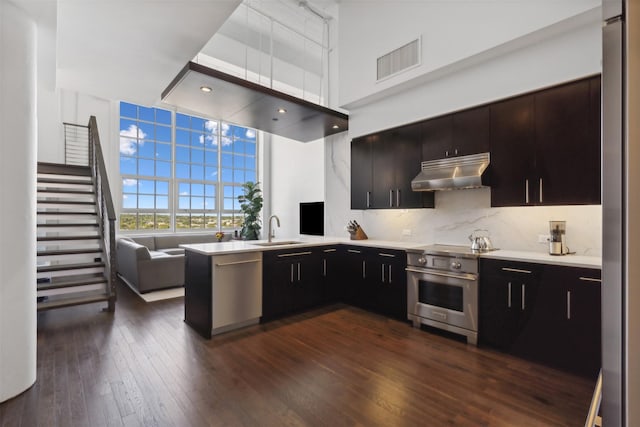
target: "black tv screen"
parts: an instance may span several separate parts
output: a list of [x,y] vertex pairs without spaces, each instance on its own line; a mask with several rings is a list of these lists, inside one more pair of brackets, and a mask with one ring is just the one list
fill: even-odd
[[324,236],[324,202],[300,202],[300,234],[309,235]]

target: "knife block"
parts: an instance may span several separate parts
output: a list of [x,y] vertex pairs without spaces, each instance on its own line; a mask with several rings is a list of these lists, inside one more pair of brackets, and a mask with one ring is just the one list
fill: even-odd
[[368,239],[368,237],[361,227],[359,225],[354,233],[350,233],[350,240],[364,240]]

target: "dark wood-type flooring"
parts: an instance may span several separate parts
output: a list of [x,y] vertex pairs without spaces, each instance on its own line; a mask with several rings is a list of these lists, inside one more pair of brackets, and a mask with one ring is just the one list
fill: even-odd
[[100,304],[38,313],[37,383],[25,393],[0,405],[0,426],[285,426],[308,425],[416,426],[467,425],[516,426],[583,425],[594,385],[590,381],[489,350],[479,349],[350,306],[337,305],[204,340],[183,323],[183,299],[146,303],[122,285],[115,315],[100,312]]

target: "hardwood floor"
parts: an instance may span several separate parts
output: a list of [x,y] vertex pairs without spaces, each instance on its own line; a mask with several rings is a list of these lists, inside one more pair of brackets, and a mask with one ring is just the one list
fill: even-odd
[[349,306],[337,305],[263,325],[259,325],[205,340],[183,323],[183,299],[146,303],[122,285],[115,315],[101,312],[98,304],[38,313],[38,381],[24,394],[0,405],[0,426],[252,426],[341,425],[384,426],[408,425],[435,426],[520,426],[583,425],[594,384],[587,380],[484,349],[478,349],[450,339],[412,328],[409,324],[391,320]]

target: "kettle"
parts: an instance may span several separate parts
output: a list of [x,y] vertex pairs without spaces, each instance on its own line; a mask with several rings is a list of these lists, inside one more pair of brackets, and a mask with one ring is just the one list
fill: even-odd
[[[492,250],[494,249],[493,245],[488,235],[488,230],[476,229],[468,237],[471,242],[471,250],[480,252]],[[482,234],[483,231],[485,235]]]

